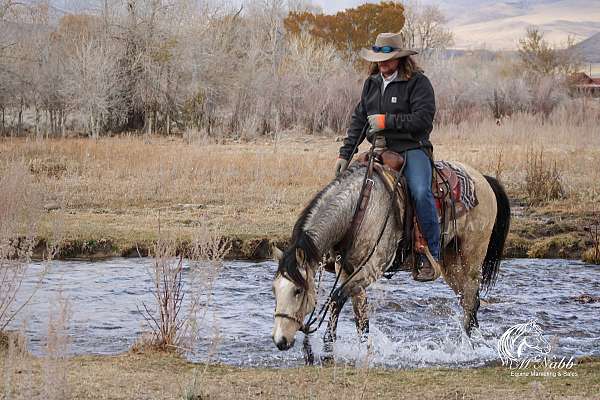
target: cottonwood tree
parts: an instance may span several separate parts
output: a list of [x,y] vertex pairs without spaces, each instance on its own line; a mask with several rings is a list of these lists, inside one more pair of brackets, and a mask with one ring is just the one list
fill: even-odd
[[314,36],[332,43],[340,50],[345,52],[352,57],[356,51],[362,47],[369,47],[374,41],[379,32],[397,32],[401,30],[405,21],[403,4],[395,2],[385,1],[378,4],[366,4],[339,12],[334,15],[324,15],[306,11],[302,12],[291,12],[285,19],[284,24],[287,31],[294,34],[306,31]]
[[408,2],[405,7],[405,24],[402,33],[407,47],[414,49],[420,52],[431,49],[445,49],[453,43],[453,36],[450,30],[446,27],[447,19],[437,5],[423,5],[417,2]]
[[61,91],[68,100],[69,110],[81,113],[92,138],[98,138],[103,128],[115,110],[121,109],[121,102],[120,93],[121,81],[118,73],[115,46],[109,41],[96,38],[88,41],[83,40],[74,47],[73,52],[67,61],[66,69],[69,79],[65,80]]

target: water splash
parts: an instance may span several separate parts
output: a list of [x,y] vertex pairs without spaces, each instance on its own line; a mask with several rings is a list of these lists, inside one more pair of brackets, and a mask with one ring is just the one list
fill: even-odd
[[[462,313],[455,295],[441,280],[424,284],[413,281],[408,274],[398,274],[391,280],[381,280],[368,289],[371,320],[370,348],[358,341],[349,303],[342,312],[334,355],[338,361],[361,365],[413,368],[436,366],[458,367],[483,365],[499,361],[495,348],[497,340],[509,326],[537,318],[546,336],[555,344],[554,352],[571,356],[600,355],[600,349],[597,345],[600,335],[600,303],[581,304],[573,299],[583,293],[600,295],[600,268],[577,262],[561,260],[516,260],[503,261],[497,286],[483,299],[479,314],[481,329],[474,331],[472,338],[467,338],[462,329]],[[146,269],[152,260],[116,258],[99,262],[71,261],[56,262],[43,287],[35,294],[26,315],[31,350],[40,354],[47,329],[48,301],[60,286],[69,298],[73,309],[71,336],[73,352],[79,354],[113,354],[127,350],[144,329],[144,321],[136,309],[142,302],[151,303],[150,282]],[[207,337],[201,341],[197,354],[213,353],[211,360],[242,366],[295,366],[304,364],[301,349],[302,334],[298,334],[295,347],[287,352],[277,351],[270,338],[273,319],[272,313],[274,302],[270,287],[276,266],[272,263],[229,262],[223,269],[217,282],[206,329]],[[317,357],[321,356],[323,328],[310,338]],[[26,297],[36,282],[33,278],[25,282],[19,296]],[[213,327],[218,329],[219,343],[215,349],[212,336]],[[324,285],[330,285],[334,277],[327,273]],[[33,275],[37,270],[35,265],[29,270]],[[21,323],[18,319],[13,326],[17,328]],[[195,359],[202,362],[204,356]]]

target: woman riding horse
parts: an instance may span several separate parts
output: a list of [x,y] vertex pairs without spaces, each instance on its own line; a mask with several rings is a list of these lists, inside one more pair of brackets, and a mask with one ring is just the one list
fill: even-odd
[[[375,135],[384,135],[387,148],[405,155],[404,175],[415,206],[418,224],[426,239],[429,251],[419,255],[417,262],[418,273],[414,279],[421,281],[432,281],[435,277],[434,263],[440,263],[440,228],[434,199],[431,188],[432,174],[432,155],[433,147],[429,139],[435,112],[435,100],[432,85],[411,56],[418,52],[403,49],[401,34],[393,33],[382,33],[377,36],[375,44],[371,49],[361,49],[360,57],[372,63],[370,70],[371,74],[365,81],[359,103],[355,107],[344,143],[340,149],[335,168],[337,175],[347,168],[349,161],[364,138],[363,129],[368,122],[369,126],[366,137],[369,142],[373,142]],[[440,270],[439,265],[435,265],[436,270]]]
[[[383,174],[372,173],[370,201],[366,201],[360,229],[352,230],[357,209],[370,167],[360,162],[347,166],[362,139],[363,127],[370,126],[366,139],[377,144],[377,148],[386,147],[406,154],[404,172],[417,209],[417,216],[431,251],[422,259],[418,280],[429,280],[438,275],[432,268],[441,267],[440,276],[456,294],[464,312],[463,325],[465,332],[470,335],[472,328],[478,326],[477,312],[480,304],[479,296],[481,288],[489,290],[496,280],[510,223],[510,204],[504,188],[495,178],[484,175],[471,166],[455,161],[445,162],[463,175],[456,179],[460,200],[471,204],[461,216],[453,215],[453,221],[444,232],[447,242],[455,245],[445,247],[442,265],[435,266],[440,255],[440,234],[430,187],[432,175],[431,159],[432,147],[428,140],[435,111],[433,90],[428,80],[409,57],[416,52],[401,49],[400,37],[395,34],[380,34],[372,51],[364,50],[361,54],[363,58],[376,63],[377,69],[365,82],[360,103],[356,107],[336,168],[337,176],[312,198],[300,214],[294,226],[290,242],[285,251],[273,248],[273,255],[279,262],[272,286],[275,299],[274,321],[272,334],[273,342],[281,351],[293,347],[297,331],[305,332],[305,345],[308,335],[317,331],[329,310],[329,318],[324,337],[324,359],[332,357],[339,315],[346,301],[352,299],[358,335],[365,341],[369,331],[366,288],[383,276],[395,258],[397,246],[411,232],[405,228],[404,221],[389,217],[396,197],[391,196]],[[317,273],[321,268],[336,273],[336,281],[326,301],[317,309]],[[408,201],[402,192],[399,202],[399,215],[404,215]],[[340,247],[349,231],[354,233],[349,245]],[[384,139],[387,146],[378,146]]]

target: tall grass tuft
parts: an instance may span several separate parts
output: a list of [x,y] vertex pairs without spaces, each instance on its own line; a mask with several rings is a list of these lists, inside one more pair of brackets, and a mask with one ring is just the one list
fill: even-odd
[[142,314],[153,331],[152,346],[160,350],[172,350],[176,349],[181,329],[186,322],[180,314],[183,300],[183,254],[177,256],[175,241],[166,239],[160,236],[154,246],[153,253],[154,260],[150,271],[153,285],[152,289],[156,310],[152,312],[144,302]]
[[592,264],[600,265],[600,223],[592,224],[584,228],[588,235],[590,246],[582,255],[583,261]]
[[17,296],[28,269],[38,227],[39,218],[43,209],[42,204],[42,197],[27,167],[21,163],[13,163],[7,168],[5,173],[0,176],[0,309],[0,332],[3,331],[28,302],[28,300],[17,303]]
[[562,173],[558,167],[556,160],[551,163],[544,159],[544,152],[542,148],[538,151],[530,150],[527,155],[525,186],[528,198],[529,205],[537,205],[548,201],[561,199],[565,197],[565,193],[562,180]]
[[55,299],[51,302],[48,323],[48,330],[46,342],[45,355],[42,360],[42,371],[43,387],[45,394],[45,399],[52,400],[60,400],[70,398],[70,390],[68,382],[68,373],[67,362],[70,344],[69,331],[69,324],[71,316],[71,305],[69,300],[60,289]]
[[[187,253],[187,268],[184,262],[184,251],[180,249],[176,240],[163,237],[159,229],[159,236],[153,251],[154,260],[150,271],[153,285],[152,292],[154,299],[154,310],[144,302],[141,312],[153,332],[150,343],[137,342],[133,350],[143,350],[144,345],[150,344],[152,348],[163,351],[194,352],[202,331],[204,321],[212,298],[212,291],[225,256],[231,248],[230,240],[222,239],[220,235],[201,224],[195,231]],[[190,275],[184,282],[184,274]],[[188,299],[184,306],[184,298]]]

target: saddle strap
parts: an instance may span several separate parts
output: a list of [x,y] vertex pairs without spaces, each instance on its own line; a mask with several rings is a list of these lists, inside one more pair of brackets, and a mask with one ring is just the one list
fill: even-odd
[[[342,239],[339,243],[339,247],[345,255],[351,246],[357,232],[362,224],[371,195],[374,184],[373,176],[374,166],[374,161],[372,158],[368,160],[366,177],[359,196],[359,201],[349,228]],[[345,262],[342,262],[342,268],[344,268],[346,273],[352,273],[348,269]]]

